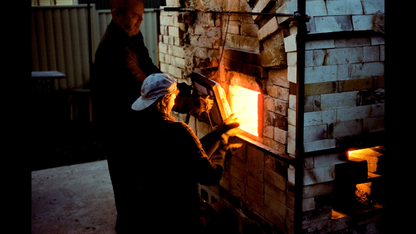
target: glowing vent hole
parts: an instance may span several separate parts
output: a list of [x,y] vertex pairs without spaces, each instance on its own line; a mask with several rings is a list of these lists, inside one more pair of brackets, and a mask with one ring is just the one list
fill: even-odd
[[235,113],[238,118],[238,122],[240,123],[240,129],[241,129],[253,135],[258,136],[258,95],[261,93],[259,92],[248,89],[235,85],[231,85],[231,108],[233,113]]

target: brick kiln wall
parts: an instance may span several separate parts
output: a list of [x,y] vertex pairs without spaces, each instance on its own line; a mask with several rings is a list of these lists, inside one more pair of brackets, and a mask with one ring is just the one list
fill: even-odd
[[[296,113],[296,24],[290,23],[286,17],[267,17],[230,15],[222,62],[220,58],[228,18],[227,14],[217,14],[198,12],[195,19],[181,13],[161,11],[160,20],[159,53],[160,69],[179,81],[190,84],[189,75],[193,72],[199,72],[217,80],[223,85],[230,69],[237,63],[244,74],[243,67],[248,64],[253,67],[249,73],[263,80],[264,116],[262,143],[274,149],[294,157]],[[307,42],[305,56],[305,152],[311,152],[336,148],[344,140],[384,130],[384,37],[364,37],[360,38],[329,39]],[[244,141],[244,147],[226,164],[226,170],[219,186],[199,186],[203,191],[218,200],[223,200],[233,209],[236,216],[236,228],[241,232],[257,230],[279,230],[285,233],[293,233],[294,175],[296,170],[263,150]],[[340,232],[349,228],[351,217],[332,212],[332,198],[335,164],[346,163],[338,158],[341,153],[318,154],[304,159],[303,228],[305,232],[319,233]],[[306,12],[311,18],[308,27],[311,33],[328,33],[336,31],[349,31],[372,30],[372,16],[379,10],[384,13],[384,0],[306,0]],[[221,1],[190,0],[184,2],[185,6],[202,10],[219,10],[292,13],[297,10],[296,1],[281,0],[277,1],[263,0],[253,1],[227,0]],[[209,125],[191,118],[189,124],[200,138],[211,130]],[[246,63],[236,58],[235,52],[257,54],[256,62]],[[179,0],[167,0],[167,6],[180,6]],[[185,115],[175,113],[175,119],[185,121]]]
[[[305,134],[304,141],[305,152],[310,152],[338,147],[341,141],[356,136],[361,136],[366,133],[384,131],[384,37],[364,37],[362,38],[347,38],[312,41],[306,42],[305,63]],[[372,21],[374,13],[378,11],[384,12],[384,1],[378,0],[349,0],[345,1],[335,0],[329,1],[315,0],[306,2],[306,14],[312,16],[309,24],[310,34],[346,31],[352,31],[373,30]],[[288,62],[288,78],[290,82],[296,83],[296,34],[285,38],[285,45]],[[294,154],[295,146],[295,120],[296,94],[291,94],[289,100],[289,125],[288,154]],[[297,10],[296,0],[285,3],[288,13]]]
[[[362,226],[356,225],[350,216],[332,211],[333,185],[335,178],[335,165],[346,162],[340,159],[345,153],[345,147],[359,145],[364,138],[372,138],[374,134],[384,132],[384,38],[379,36],[373,37],[369,36],[360,38],[342,38],[310,41],[305,43],[305,81],[304,148],[307,153],[316,152],[313,157],[304,158],[303,217],[303,228],[305,232],[316,233],[346,232],[346,230],[361,232],[366,229],[376,233],[378,219],[358,221]],[[372,18],[377,11],[384,12],[384,0],[326,0],[306,1],[306,13],[311,17],[308,27],[311,33],[327,33],[345,31],[352,31],[373,30]],[[292,88],[289,97],[288,122],[288,153],[292,156],[295,152],[296,94]],[[287,54],[288,72],[287,77],[291,84],[296,83],[296,35],[291,33],[285,40],[285,50]],[[297,9],[296,1],[285,2],[282,12],[290,13]],[[295,168],[288,167],[288,181],[294,183]],[[320,150],[332,149],[336,152],[342,144],[342,148],[337,153],[319,153]],[[297,32],[290,27],[290,32]]]

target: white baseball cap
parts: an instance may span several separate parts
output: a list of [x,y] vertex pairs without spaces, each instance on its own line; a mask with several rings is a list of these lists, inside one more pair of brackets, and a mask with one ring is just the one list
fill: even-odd
[[132,104],[131,108],[134,110],[139,111],[144,109],[148,107],[154,103],[158,98],[171,93],[175,92],[177,88],[177,82],[172,78],[162,73],[155,73],[148,76],[144,81],[141,88],[141,96]]

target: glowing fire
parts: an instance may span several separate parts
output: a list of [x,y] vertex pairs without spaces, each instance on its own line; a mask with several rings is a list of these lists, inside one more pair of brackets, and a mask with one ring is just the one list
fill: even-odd
[[238,122],[240,123],[240,129],[241,129],[255,136],[259,136],[258,129],[258,96],[259,92],[248,89],[235,85],[231,85],[231,108],[238,118]]

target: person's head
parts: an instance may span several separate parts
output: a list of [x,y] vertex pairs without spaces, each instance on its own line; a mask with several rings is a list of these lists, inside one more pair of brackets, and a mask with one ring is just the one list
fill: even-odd
[[141,95],[132,105],[132,109],[138,111],[144,110],[150,108],[154,108],[158,111],[164,113],[169,114],[173,107],[175,102],[176,97],[180,90],[177,87],[177,82],[169,76],[162,73],[154,73],[146,78],[142,85],[141,91]]
[[133,36],[139,34],[140,26],[143,20],[144,7],[143,0],[111,0],[111,8],[112,20],[130,36]]

